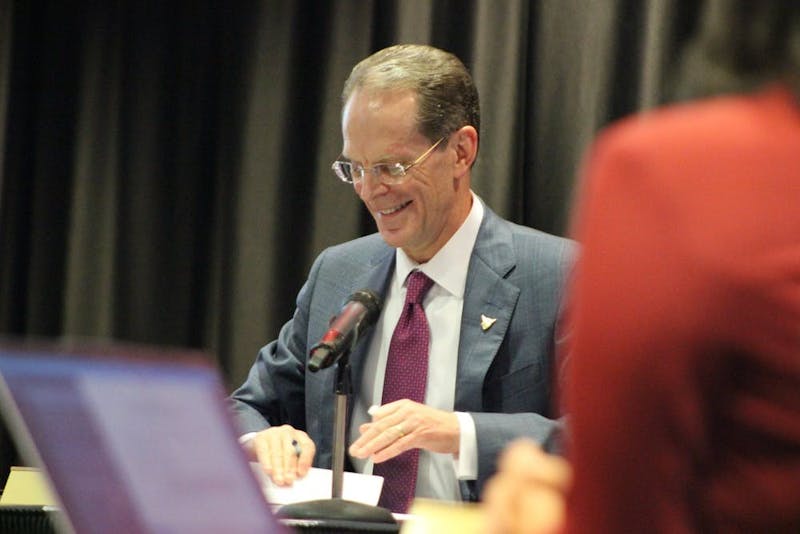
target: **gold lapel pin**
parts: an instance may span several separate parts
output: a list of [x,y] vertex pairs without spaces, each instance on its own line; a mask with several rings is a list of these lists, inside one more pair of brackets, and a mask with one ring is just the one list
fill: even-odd
[[492,327],[492,326],[496,321],[498,319],[489,317],[483,314],[481,314],[481,328],[484,332],[485,331]]

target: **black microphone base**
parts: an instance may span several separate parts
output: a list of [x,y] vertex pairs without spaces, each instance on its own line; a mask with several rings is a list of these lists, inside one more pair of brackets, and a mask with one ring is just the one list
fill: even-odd
[[281,506],[277,512],[279,517],[288,520],[289,524],[296,524],[300,522],[317,522],[328,527],[345,528],[349,527],[379,532],[399,532],[399,526],[389,509],[337,498],[300,502]]

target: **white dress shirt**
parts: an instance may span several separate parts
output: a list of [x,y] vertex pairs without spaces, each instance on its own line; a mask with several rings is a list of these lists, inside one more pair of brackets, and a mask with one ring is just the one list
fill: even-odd
[[[417,264],[400,249],[396,250],[396,267],[383,302],[383,311],[375,327],[375,331],[365,361],[362,383],[354,385],[359,391],[354,400],[348,445],[358,438],[360,425],[370,420],[367,411],[371,405],[381,405],[384,377],[390,341],[405,300],[407,275],[413,270],[420,270],[435,282],[423,300],[423,304],[430,330],[429,360],[425,399],[425,405],[450,412],[454,410],[457,363],[461,320],[468,267],[484,212],[481,200],[472,192],[473,200],[471,209],[465,221],[445,245],[425,264]],[[460,452],[457,459],[450,455],[421,450],[415,496],[457,501],[462,500],[458,480],[473,480],[477,478],[477,444],[473,419],[467,413],[457,413],[460,429]],[[372,461],[350,458],[358,471],[372,473]]]

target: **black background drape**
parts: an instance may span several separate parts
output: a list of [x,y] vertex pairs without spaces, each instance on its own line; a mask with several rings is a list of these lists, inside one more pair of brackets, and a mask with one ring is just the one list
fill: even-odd
[[597,130],[612,120],[663,102],[676,55],[696,24],[702,3],[689,0],[256,0],[178,2],[21,0],[0,4],[0,334],[27,337],[86,337],[201,348],[213,354],[230,387],[242,381],[260,345],[276,336],[315,256],[325,247],[373,231],[373,223],[350,187],[337,181],[328,167],[341,150],[339,92],[351,66],[374,50],[399,42],[429,43],[454,52],[472,69],[482,99],[481,153],[473,173],[473,188],[496,211],[511,220],[557,234],[566,234],[570,202],[582,154]]

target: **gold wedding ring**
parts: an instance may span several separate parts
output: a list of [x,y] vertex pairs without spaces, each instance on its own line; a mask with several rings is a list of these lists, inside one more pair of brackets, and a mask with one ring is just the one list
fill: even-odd
[[400,437],[401,438],[405,436],[405,433],[403,428],[402,425],[399,424],[394,426],[395,430],[399,433]]

